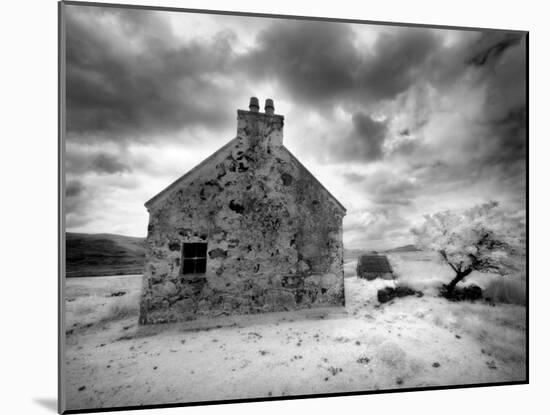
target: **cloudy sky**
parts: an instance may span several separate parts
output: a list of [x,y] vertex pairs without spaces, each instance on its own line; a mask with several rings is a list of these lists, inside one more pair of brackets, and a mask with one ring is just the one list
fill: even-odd
[[146,236],[148,213],[142,204],[236,135],[236,109],[247,109],[249,97],[274,98],[276,112],[285,116],[284,144],[349,210],[344,221],[344,241],[347,248],[383,249],[412,242],[410,228],[421,220],[423,214],[449,209],[460,209],[492,199],[513,210],[525,210],[526,105],[525,88],[525,36],[516,33],[464,31],[164,12],[67,5],[67,57],[66,222],[68,231]]

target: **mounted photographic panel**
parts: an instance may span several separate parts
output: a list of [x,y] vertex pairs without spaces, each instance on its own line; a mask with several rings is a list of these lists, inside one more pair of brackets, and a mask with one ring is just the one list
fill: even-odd
[[527,271],[527,32],[336,19],[75,2],[60,2],[60,228],[60,409],[62,413],[264,400],[527,383],[528,285]]

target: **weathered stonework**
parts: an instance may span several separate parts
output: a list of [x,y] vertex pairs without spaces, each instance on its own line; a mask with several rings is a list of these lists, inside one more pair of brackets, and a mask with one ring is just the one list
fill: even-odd
[[[162,192],[145,204],[150,213],[147,240],[147,258],[144,272],[140,316],[141,324],[190,320],[202,317],[290,310],[320,306],[344,305],[342,219],[346,210],[299,162],[282,144],[283,132],[283,116],[239,110],[237,137]],[[182,245],[187,242],[207,242],[206,273],[182,274]]]

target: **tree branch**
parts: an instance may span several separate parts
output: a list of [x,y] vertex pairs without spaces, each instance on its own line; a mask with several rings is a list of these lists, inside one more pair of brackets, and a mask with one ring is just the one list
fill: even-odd
[[447,263],[454,271],[454,272],[458,274],[459,272],[455,266],[449,261],[446,253],[445,250],[440,250],[439,252],[440,254]]

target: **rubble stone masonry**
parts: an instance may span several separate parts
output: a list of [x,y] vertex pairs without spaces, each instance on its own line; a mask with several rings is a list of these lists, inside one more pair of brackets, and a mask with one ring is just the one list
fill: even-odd
[[[192,171],[145,204],[150,213],[147,238],[147,257],[143,279],[143,292],[140,307],[140,324],[191,320],[201,317],[280,311],[322,306],[342,306],[344,302],[342,224],[345,210],[282,144],[284,120],[282,116],[257,112],[255,107],[250,111],[238,111],[237,137]],[[206,242],[206,273],[182,273],[183,243]]]

